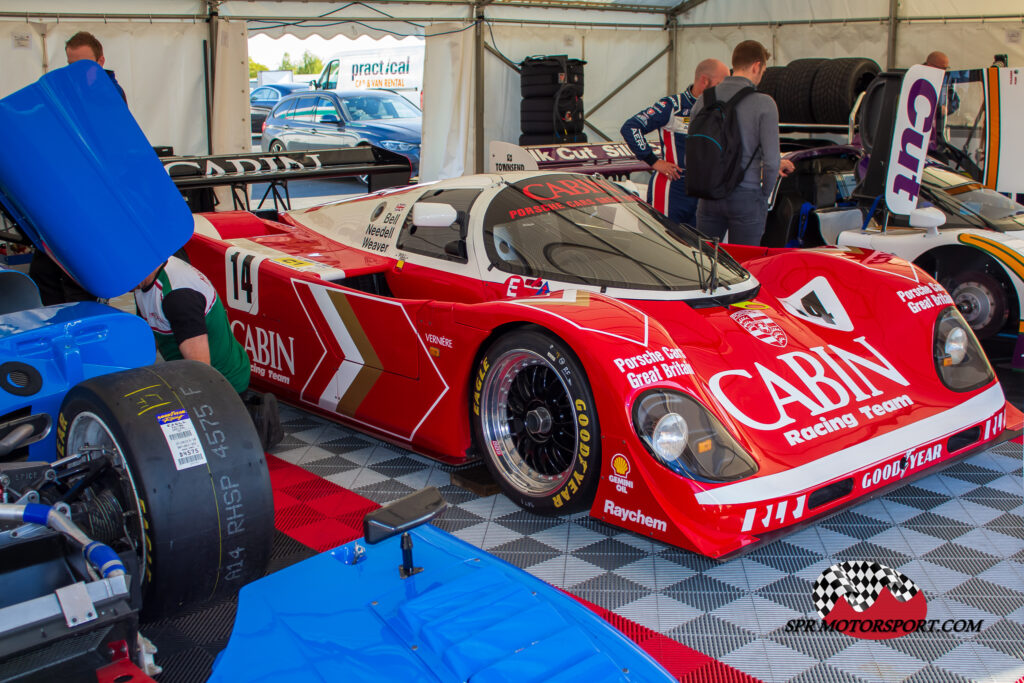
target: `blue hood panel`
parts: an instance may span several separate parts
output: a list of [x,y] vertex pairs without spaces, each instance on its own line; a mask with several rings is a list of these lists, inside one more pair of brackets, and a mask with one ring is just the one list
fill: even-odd
[[36,245],[47,250],[62,267],[92,293],[100,297],[113,297],[131,290],[192,236],[193,222],[190,211],[107,74],[95,61],[83,60],[48,73],[34,83],[0,100],[0,130],[4,131],[4,151],[0,158],[0,200]]
[[366,548],[366,559],[356,564],[345,564],[354,544],[348,544],[270,575],[241,589],[235,627],[227,648],[219,656],[209,683],[275,681],[458,681],[534,683],[673,681],[667,672],[618,631],[566,593],[428,524],[412,531],[415,564],[424,567],[422,572],[402,581],[398,575],[401,554],[399,536]]

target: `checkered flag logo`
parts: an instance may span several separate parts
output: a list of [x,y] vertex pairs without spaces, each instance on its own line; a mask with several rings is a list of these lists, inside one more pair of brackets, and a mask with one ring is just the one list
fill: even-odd
[[819,615],[823,619],[831,612],[840,598],[845,596],[848,603],[856,612],[861,613],[872,606],[884,588],[888,588],[895,598],[900,602],[909,602],[920,590],[913,581],[898,571],[876,562],[856,561],[833,565],[820,575],[813,587],[812,596]]

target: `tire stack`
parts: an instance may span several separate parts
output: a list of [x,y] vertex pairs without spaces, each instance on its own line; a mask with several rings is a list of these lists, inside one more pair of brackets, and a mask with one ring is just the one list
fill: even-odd
[[780,122],[790,124],[818,124],[845,125],[858,95],[865,90],[880,70],[878,64],[871,59],[861,58],[841,58],[837,59],[802,59],[794,60],[784,67],[768,67],[757,89],[771,96],[778,106]]
[[583,131],[583,118],[584,60],[570,59],[565,55],[530,56],[521,63],[521,128],[520,145],[529,145],[555,143],[587,142],[587,138]]

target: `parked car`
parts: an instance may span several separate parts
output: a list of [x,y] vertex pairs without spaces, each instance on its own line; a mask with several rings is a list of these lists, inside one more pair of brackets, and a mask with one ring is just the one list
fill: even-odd
[[400,94],[386,90],[354,90],[350,91],[323,91],[294,94],[282,99],[267,118],[263,131],[262,151],[277,152],[345,147],[367,144],[381,147],[409,158],[414,176],[418,170],[421,137],[422,111]]
[[258,87],[251,91],[250,96],[251,130],[253,134],[260,134],[263,128],[263,124],[272,108],[284,97],[298,91],[309,90],[309,83],[283,83],[281,84],[270,84]]

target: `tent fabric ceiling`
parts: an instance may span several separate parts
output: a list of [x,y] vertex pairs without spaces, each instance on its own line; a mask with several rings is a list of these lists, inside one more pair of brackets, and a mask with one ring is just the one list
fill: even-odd
[[[455,64],[452,59],[476,61],[478,40],[489,44],[514,63],[532,54],[563,54],[588,60],[585,101],[589,107],[606,98],[628,77],[659,52],[673,46],[646,71],[624,87],[590,118],[597,129],[614,138],[622,120],[675,87],[685,88],[696,63],[707,56],[727,60],[734,44],[753,37],[770,47],[775,65],[803,57],[871,57],[883,65],[909,66],[934,49],[945,49],[955,65],[986,66],[995,52],[1009,52],[1011,64],[1024,64],[1023,25],[1019,0],[989,0],[975,4],[954,0],[745,0],[487,0],[452,2],[433,0],[372,0],[340,3],[321,0],[39,0],[26,10],[24,0],[0,0],[0,87],[1,97],[63,63],[60,37],[93,26],[106,44],[109,40],[108,62],[127,82],[130,104],[144,130],[183,153],[206,153],[206,97],[203,74],[203,44],[213,40],[209,19],[214,12],[221,23],[230,26],[232,57],[209,62],[233,71],[231,78],[213,77],[211,130],[225,130],[245,117],[226,103],[242,102],[245,61],[233,53],[244,46],[245,34],[347,36],[421,35],[427,38],[427,65],[438,74],[426,78],[424,143],[423,168],[453,173],[474,170],[489,139],[515,140],[518,132],[517,75],[490,51],[484,54],[480,81],[473,64]],[[890,10],[897,5],[895,52],[889,57]],[[468,79],[457,87],[442,87],[449,79]],[[213,135],[226,141],[245,136]],[[230,86],[229,98],[217,91]],[[432,119],[431,108],[443,115]],[[601,137],[588,128],[592,140]]]

